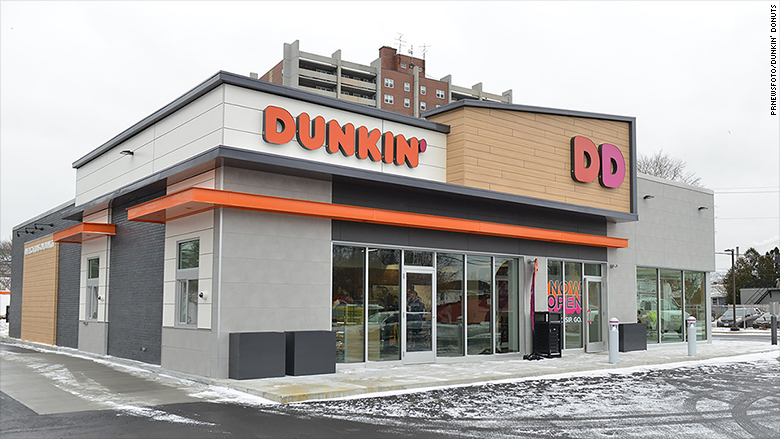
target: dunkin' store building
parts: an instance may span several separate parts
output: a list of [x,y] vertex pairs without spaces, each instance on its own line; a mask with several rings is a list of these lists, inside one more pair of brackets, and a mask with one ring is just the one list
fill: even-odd
[[[714,270],[713,191],[637,174],[635,118],[472,100],[457,101],[413,118],[221,71],[77,161],[75,199],[15,228],[9,336],[157,364],[165,369],[224,379],[237,374],[239,362],[278,359],[280,334],[287,362],[329,364],[332,370],[375,363],[426,363],[521,356],[533,352],[532,315],[550,311],[562,313],[560,343],[563,350],[605,350],[608,317],[630,324],[644,323],[642,338],[647,344],[683,342],[687,315],[697,317],[697,337],[709,340],[709,273]],[[324,343],[306,344],[308,334],[325,335]]]

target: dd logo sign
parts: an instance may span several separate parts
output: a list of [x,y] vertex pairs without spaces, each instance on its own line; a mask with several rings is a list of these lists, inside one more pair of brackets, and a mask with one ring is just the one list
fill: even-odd
[[590,139],[580,136],[571,138],[571,176],[576,181],[586,183],[593,182],[598,175],[600,185],[607,188],[617,188],[623,183],[625,176],[625,161],[623,155],[615,145],[604,143],[597,147]]

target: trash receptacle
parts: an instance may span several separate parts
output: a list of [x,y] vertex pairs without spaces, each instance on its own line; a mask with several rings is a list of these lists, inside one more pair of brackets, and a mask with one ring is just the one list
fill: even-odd
[[536,312],[534,315],[534,353],[546,357],[561,357],[562,353],[562,314],[559,312]]

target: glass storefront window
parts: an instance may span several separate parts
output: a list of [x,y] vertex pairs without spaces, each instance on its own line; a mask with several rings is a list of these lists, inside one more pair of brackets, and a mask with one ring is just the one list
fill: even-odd
[[583,292],[582,277],[582,263],[574,262],[564,262],[564,305],[565,309],[564,322],[564,333],[565,342],[564,347],[567,349],[583,348],[582,307],[582,296]]
[[682,272],[678,270],[659,269],[660,290],[659,313],[659,327],[661,342],[679,342],[684,340],[683,335],[684,326],[683,307],[682,280]]
[[464,256],[459,254],[437,253],[437,297],[436,301],[437,307],[436,321],[437,347],[437,357],[464,356],[463,295],[464,263]]
[[492,276],[491,257],[483,256],[467,256],[467,351],[468,355],[492,354],[492,330],[491,326],[492,300],[492,289],[491,282]]
[[[705,285],[705,276],[703,272],[684,272],[685,300],[685,309],[686,313],[685,318],[687,319],[688,315],[692,316],[696,318],[696,333],[697,340],[706,340],[706,325],[709,320],[706,314],[706,307],[705,298],[706,294]],[[687,329],[687,322],[685,324]]]
[[658,283],[657,270],[653,268],[637,268],[637,322],[646,324],[647,331],[647,343],[658,343],[658,323],[657,300],[658,295],[657,288]]
[[394,249],[379,249],[369,248],[368,253],[368,340],[368,359],[372,361],[400,360],[401,356],[400,343],[401,336],[400,319],[400,272],[401,251]]
[[[404,336],[406,332],[406,352],[430,351],[434,349],[430,322],[435,324],[435,356],[446,357],[521,352],[521,316],[521,259],[427,251],[361,247],[333,244],[332,329],[337,335],[337,363],[401,360]],[[423,303],[424,309],[412,309],[413,290]],[[405,284],[407,291],[406,318],[403,318],[402,289]],[[408,268],[406,282],[402,283],[402,262]],[[435,267],[435,274],[432,270],[413,267]],[[414,319],[419,314],[423,319]]]
[[364,362],[364,287],[365,265],[365,248],[346,246],[333,246],[333,285],[332,308],[332,330],[337,333],[336,362],[341,363]]
[[495,344],[497,353],[519,352],[519,307],[518,260],[509,258],[496,258],[495,262],[496,268],[495,274],[496,296],[496,323]]

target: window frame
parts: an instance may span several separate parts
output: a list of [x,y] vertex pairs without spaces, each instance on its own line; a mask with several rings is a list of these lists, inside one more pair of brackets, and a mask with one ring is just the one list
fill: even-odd
[[385,94],[384,95],[384,103],[387,104],[393,105],[394,103],[394,99],[393,95]]
[[420,86],[420,94],[423,95],[427,95],[427,90],[426,86]]
[[394,88],[394,79],[390,78],[384,78],[384,87],[387,88]]
[[410,106],[410,99],[408,98],[404,98],[404,106],[405,108],[409,108]]
[[425,111],[427,110],[427,106],[426,102],[422,101],[420,103],[420,109],[421,111]]
[[406,92],[410,92],[411,88],[411,84],[408,82],[404,82],[404,91]]
[[436,97],[440,99],[445,99],[445,95],[444,90],[438,89],[436,89]]
[[[199,299],[198,295],[199,285],[199,261],[200,257],[199,250],[199,238],[181,240],[176,243],[176,279],[175,283],[176,287],[175,317],[174,318],[175,326],[187,328],[196,328],[198,324],[198,305]],[[182,245],[193,242],[197,242],[198,255],[197,256],[197,266],[182,268]],[[195,291],[192,291],[193,281]],[[187,317],[194,317],[188,321]],[[186,316],[183,320],[182,315]],[[192,299],[194,294],[194,302]]]

